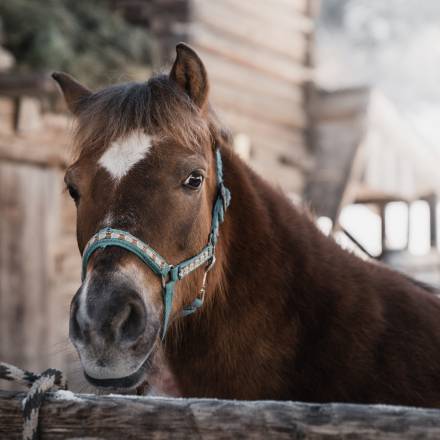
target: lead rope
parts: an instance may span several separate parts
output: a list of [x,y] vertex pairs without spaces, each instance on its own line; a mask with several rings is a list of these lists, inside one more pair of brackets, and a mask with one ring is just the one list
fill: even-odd
[[0,379],[6,380],[24,385],[30,388],[26,396],[22,402],[23,426],[23,440],[36,440],[39,438],[38,431],[38,423],[39,411],[44,401],[45,396],[48,391],[60,389],[67,390],[67,383],[62,372],[53,368],[49,368],[39,375],[18,368],[12,365],[0,361]]

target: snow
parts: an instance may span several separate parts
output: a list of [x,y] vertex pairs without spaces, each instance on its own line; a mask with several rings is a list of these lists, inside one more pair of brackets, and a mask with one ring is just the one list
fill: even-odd
[[79,401],[83,401],[84,400],[80,397],[79,397],[72,392],[68,390],[59,390],[54,393],[54,398],[57,400]]

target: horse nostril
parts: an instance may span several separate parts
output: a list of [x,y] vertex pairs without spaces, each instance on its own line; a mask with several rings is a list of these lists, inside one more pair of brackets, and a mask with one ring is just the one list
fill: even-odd
[[80,339],[82,332],[77,318],[76,313],[71,317],[70,322],[70,336],[76,339]]
[[70,314],[69,327],[69,335],[71,340],[80,341],[84,340],[84,332],[78,319],[78,297],[79,289],[72,301]]
[[87,324],[83,322],[82,325],[78,315],[77,309],[71,315],[69,323],[69,334],[70,338],[73,342],[90,343],[90,334],[89,329]]
[[127,304],[124,310],[121,314],[122,318],[119,323],[119,337],[122,342],[135,342],[141,335],[145,329],[146,321],[145,315],[146,315],[144,306],[140,301],[131,302]]
[[136,291],[130,289],[125,286],[121,286],[117,289],[102,290],[102,284],[96,282],[96,285],[90,285],[86,296],[83,291],[82,303],[80,308],[79,295],[75,295],[71,305],[71,312],[69,330],[71,340],[75,345],[90,346],[89,349],[99,352],[105,346],[122,346],[126,348],[133,346],[143,334],[146,328],[146,308],[142,299]]

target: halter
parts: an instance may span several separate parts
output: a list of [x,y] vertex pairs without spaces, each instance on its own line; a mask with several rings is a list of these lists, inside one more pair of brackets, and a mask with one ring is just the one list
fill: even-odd
[[215,152],[216,160],[217,190],[217,196],[213,207],[211,229],[207,245],[196,255],[174,266],[170,264],[156,251],[150,246],[128,232],[108,227],[100,230],[88,241],[83,254],[82,263],[82,282],[86,275],[88,262],[92,254],[98,249],[103,249],[110,246],[120,247],[133,253],[141,260],[157,275],[161,277],[163,289],[164,313],[162,339],[165,337],[172,308],[175,283],[206,263],[202,284],[198,297],[189,305],[185,306],[180,312],[180,316],[186,316],[194,313],[203,305],[205,293],[207,273],[211,270],[215,262],[215,250],[219,233],[219,226],[223,222],[225,213],[230,203],[231,197],[230,191],[224,186],[222,161],[220,152],[217,148]]

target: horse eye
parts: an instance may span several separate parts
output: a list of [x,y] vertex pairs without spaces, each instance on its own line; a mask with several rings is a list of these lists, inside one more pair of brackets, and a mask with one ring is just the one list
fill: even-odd
[[184,182],[184,186],[188,188],[193,189],[195,190],[200,188],[203,182],[204,178],[199,172],[192,172],[187,178]]
[[70,185],[67,185],[67,189],[71,198],[77,203],[80,197],[78,190],[74,186]]

